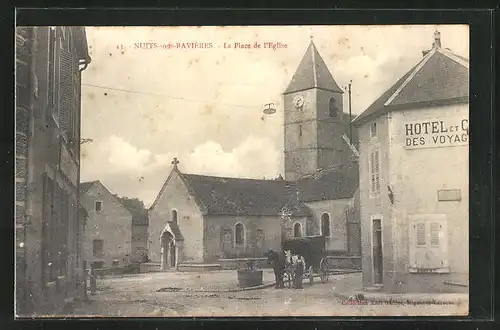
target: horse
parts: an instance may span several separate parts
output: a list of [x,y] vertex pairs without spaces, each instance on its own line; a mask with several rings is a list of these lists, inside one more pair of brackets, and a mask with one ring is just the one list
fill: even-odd
[[274,271],[276,282],[275,288],[284,288],[284,284],[283,279],[285,272],[286,265],[285,256],[284,252],[277,252],[270,250],[269,249],[267,263],[272,265]]

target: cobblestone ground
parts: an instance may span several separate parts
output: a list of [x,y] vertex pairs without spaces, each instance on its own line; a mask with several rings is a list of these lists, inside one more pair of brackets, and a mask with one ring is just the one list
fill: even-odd
[[[190,273],[167,273],[110,279],[100,281],[101,290],[94,296],[89,296],[92,300],[90,304],[83,304],[74,311],[74,316],[129,317],[185,317],[240,316],[403,316],[428,315],[452,315],[458,313],[464,314],[468,306],[443,305],[347,305],[333,294],[335,279],[326,284],[318,283],[311,285],[305,282],[303,290],[269,288],[258,290],[234,292],[201,292],[200,288],[211,282],[211,289],[233,287],[235,274],[234,272],[214,272],[202,274]],[[162,287],[172,288],[171,292],[155,292]],[[192,292],[185,291],[184,284],[190,284]],[[173,288],[182,289],[176,292]]]

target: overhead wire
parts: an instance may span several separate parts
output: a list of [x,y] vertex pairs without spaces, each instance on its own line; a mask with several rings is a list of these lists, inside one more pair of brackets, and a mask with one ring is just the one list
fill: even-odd
[[[82,83],[82,86],[86,86],[94,88],[123,92],[132,94],[145,95],[173,99],[186,101],[190,102],[194,102],[210,104],[214,101],[205,100],[201,100],[170,95],[145,92],[137,91],[132,90],[106,86],[99,85],[86,83]],[[261,105],[254,105],[256,106],[238,104],[224,103],[217,102],[217,105],[222,105],[236,107],[249,108],[253,109],[261,107]],[[244,85],[246,84],[241,84]],[[250,85],[252,84],[247,84]]]

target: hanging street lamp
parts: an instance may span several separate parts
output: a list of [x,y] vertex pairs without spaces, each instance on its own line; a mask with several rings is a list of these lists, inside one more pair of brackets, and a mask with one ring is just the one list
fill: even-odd
[[276,113],[276,109],[273,107],[271,106],[274,106],[274,103],[267,103],[269,104],[265,104],[265,107],[263,111],[264,114],[269,115]]

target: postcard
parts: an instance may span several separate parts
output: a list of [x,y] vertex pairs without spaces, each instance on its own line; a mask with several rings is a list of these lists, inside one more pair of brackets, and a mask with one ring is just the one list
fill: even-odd
[[17,317],[167,317],[292,316],[387,316],[468,315],[469,303],[469,146],[469,30],[467,25],[319,25],[311,26],[163,26],[153,27],[46,26],[16,27],[16,263],[15,304]]

